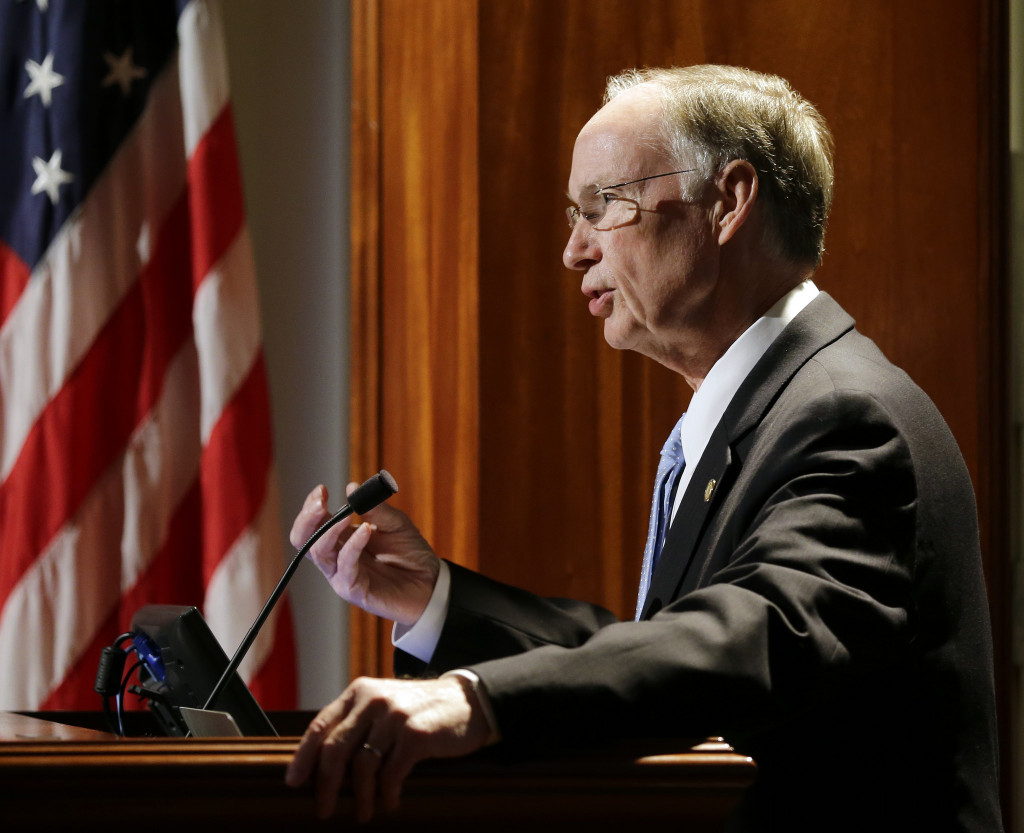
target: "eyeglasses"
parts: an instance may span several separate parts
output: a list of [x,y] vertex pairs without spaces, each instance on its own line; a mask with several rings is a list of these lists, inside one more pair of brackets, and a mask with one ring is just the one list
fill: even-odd
[[[569,228],[574,229],[581,217],[589,223],[593,229],[599,231],[612,230],[635,223],[639,217],[640,209],[638,201],[627,197],[605,193],[608,191],[656,178],[691,172],[696,169],[685,169],[677,171],[653,175],[609,186],[598,186],[589,194],[582,195],[578,205],[571,205],[566,208],[566,212]],[[613,201],[621,205],[622,209],[608,214],[609,207]]]

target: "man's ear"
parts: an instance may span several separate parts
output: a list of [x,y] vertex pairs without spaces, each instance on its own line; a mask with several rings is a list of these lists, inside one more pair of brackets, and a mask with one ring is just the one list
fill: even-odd
[[758,196],[758,176],[753,166],[746,160],[736,159],[729,162],[722,170],[716,180],[720,200],[717,221],[718,243],[723,245],[735,236],[743,225],[750,220]]

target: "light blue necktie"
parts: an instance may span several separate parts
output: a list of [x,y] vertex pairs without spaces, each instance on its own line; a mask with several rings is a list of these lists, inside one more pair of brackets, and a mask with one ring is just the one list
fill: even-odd
[[650,585],[651,579],[661,553],[670,523],[674,487],[685,465],[680,435],[680,430],[685,413],[674,427],[663,447],[657,473],[652,502],[648,534],[644,552],[635,618],[639,621]]

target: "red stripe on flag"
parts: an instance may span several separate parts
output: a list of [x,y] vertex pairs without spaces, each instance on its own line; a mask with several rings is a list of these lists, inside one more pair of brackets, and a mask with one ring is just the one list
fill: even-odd
[[111,612],[81,657],[66,674],[59,685],[39,706],[39,710],[47,711],[56,710],[97,710],[101,705],[100,696],[94,691],[94,687],[100,654],[105,646],[110,645],[120,633],[117,629],[118,610]]
[[17,302],[29,281],[31,273],[28,267],[20,257],[0,239],[0,325],[2,325]]
[[250,682],[249,687],[258,701],[264,709],[277,710],[294,709],[297,701],[297,679],[294,653],[290,648],[295,644],[292,618],[287,596],[278,603],[273,646],[272,650]]
[[124,593],[120,603],[121,616],[119,623],[122,632],[128,630],[133,616],[143,605],[150,604],[197,605],[205,593],[197,566],[202,545],[200,533],[203,508],[199,484],[197,476],[175,510],[164,542],[134,586]]
[[188,164],[187,175],[189,185],[193,240],[192,273],[195,290],[237,237],[244,222],[243,192],[239,168],[231,106],[225,106],[198,144]]
[[245,529],[251,525],[264,504],[272,456],[272,433],[269,410],[269,398],[263,352],[259,349],[249,372],[214,426],[200,462],[203,503],[203,570],[204,584],[208,584],[221,560]]
[[64,524],[74,515],[100,476],[123,451],[134,429],[155,403],[169,361],[191,333],[191,288],[179,277],[188,269],[188,205],[183,193],[161,229],[151,259],[79,364],[30,429],[13,469],[0,488],[0,576],[0,609],[30,566]]

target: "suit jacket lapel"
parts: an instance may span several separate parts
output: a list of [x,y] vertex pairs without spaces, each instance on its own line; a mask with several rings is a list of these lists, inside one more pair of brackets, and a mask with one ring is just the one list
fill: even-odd
[[757,363],[740,386],[715,429],[692,475],[654,573],[641,618],[647,619],[675,598],[693,564],[700,540],[713,511],[734,481],[740,464],[734,450],[736,443],[757,425],[794,374],[816,353],[854,328],[854,320],[829,296],[823,291],[786,327]]

